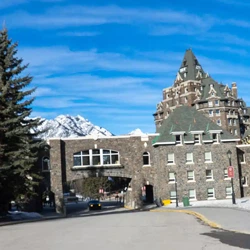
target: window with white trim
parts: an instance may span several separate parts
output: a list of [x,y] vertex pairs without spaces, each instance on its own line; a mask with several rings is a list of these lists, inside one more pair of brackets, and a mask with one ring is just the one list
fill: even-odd
[[170,164],[174,164],[174,153],[168,153],[167,158],[167,163]]
[[209,169],[210,170],[206,170],[206,179],[207,181],[212,180],[213,180],[213,170]]
[[212,156],[211,152],[205,152],[205,162],[212,162]]
[[81,151],[73,154],[73,165],[76,166],[90,166],[109,165],[113,165],[120,164],[119,161],[119,153],[118,151],[103,149],[88,149],[90,150]]
[[233,102],[232,100],[232,106],[236,105],[235,104],[234,100]]
[[208,104],[209,107],[213,107],[213,102],[211,101],[209,101]]
[[192,182],[195,181],[194,172],[195,171],[189,170],[187,172],[187,180],[188,182]]
[[249,186],[248,185],[248,177],[246,176],[242,176],[241,179],[241,183],[243,187]]
[[207,198],[210,199],[214,199],[215,197],[215,193],[214,188],[208,188],[207,191]]
[[183,136],[179,135],[174,136],[176,137],[176,144],[182,144],[182,137]]
[[189,189],[188,191],[188,195],[190,200],[196,200],[196,190],[194,189]]
[[175,173],[174,172],[170,172],[168,173],[169,183],[175,183],[175,179],[176,181],[175,177]]
[[237,124],[237,119],[234,119],[233,123],[235,127]]
[[201,139],[200,141],[201,135],[199,134],[194,134],[194,143],[197,144],[201,144]]
[[245,153],[243,152],[238,154],[239,160],[242,165],[242,163],[246,163],[245,160]]
[[217,133],[213,133],[212,135],[212,139],[214,143],[218,143],[219,141],[219,135]]
[[224,170],[224,179],[228,179],[229,178],[228,175],[228,169],[226,167]]
[[186,153],[186,163],[188,164],[189,163],[193,163],[193,153]]
[[213,110],[209,110],[209,117],[213,117]]
[[219,100],[215,100],[215,106],[219,106]]
[[232,125],[232,119],[228,118],[228,124],[231,125]]
[[234,130],[234,135],[237,135],[238,133],[237,129]]
[[188,101],[187,97],[185,97],[185,103],[189,102]]
[[215,114],[216,112],[216,116],[220,116],[220,110],[218,109],[217,108]]
[[143,155],[143,165],[150,165],[150,154],[148,152],[144,152]]
[[219,119],[216,121],[217,125],[221,126],[221,120]]
[[42,170],[43,172],[50,171],[50,161],[48,157],[43,157],[42,162]]
[[232,198],[232,187],[226,187],[226,198]]
[[172,201],[176,201],[176,191],[170,191],[170,200]]
[[188,93],[188,88],[185,88],[185,93]]

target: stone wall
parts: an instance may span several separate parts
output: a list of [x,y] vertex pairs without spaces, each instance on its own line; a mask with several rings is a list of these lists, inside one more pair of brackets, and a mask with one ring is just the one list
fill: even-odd
[[[237,146],[238,160],[240,176],[241,178],[244,177],[246,178],[246,182],[245,185],[242,181],[241,190],[242,192],[241,196],[243,197],[250,196],[250,187],[249,189],[250,181],[250,145],[239,145]],[[245,161],[241,162],[240,158],[240,154],[244,154],[245,156]]]
[[[188,189],[196,189],[196,196],[197,200],[207,200],[207,188],[215,188],[215,199],[226,199],[226,187],[231,187],[230,179],[224,179],[224,168],[228,168],[229,162],[226,152],[230,149],[232,152],[232,162],[233,166],[236,166],[235,171],[235,178],[234,180],[236,197],[240,197],[239,177],[235,143],[225,143],[223,144],[210,144],[196,145],[174,146],[167,145],[154,148],[155,162],[157,190],[157,195],[163,199],[170,199],[170,191],[175,191],[175,183],[170,184],[168,174],[170,172],[177,172],[177,178],[178,194],[180,201],[183,196],[188,196]],[[193,152],[194,164],[186,164],[186,152]],[[195,182],[187,182],[187,170],[194,170]],[[167,164],[167,153],[174,153],[175,157],[175,164]],[[204,158],[204,154],[210,150],[212,154],[212,163],[205,163]],[[205,172],[207,168],[213,170],[213,181],[207,181]]]

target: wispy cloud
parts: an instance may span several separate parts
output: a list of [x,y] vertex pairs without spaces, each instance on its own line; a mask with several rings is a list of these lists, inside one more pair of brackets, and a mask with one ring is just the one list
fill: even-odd
[[76,31],[72,32],[73,31],[69,32],[61,32],[57,34],[61,36],[66,36],[81,37],[88,37],[97,36],[101,34],[101,32],[86,32],[88,31],[84,32]]

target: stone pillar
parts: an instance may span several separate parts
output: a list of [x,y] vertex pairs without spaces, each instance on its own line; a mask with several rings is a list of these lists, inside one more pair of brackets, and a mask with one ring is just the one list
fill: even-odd
[[233,82],[232,85],[232,95],[236,98],[238,98],[237,87],[237,86],[236,82]]
[[56,212],[59,213],[65,214],[65,209],[63,197],[63,190],[62,177],[61,150],[61,140],[59,139],[52,139],[49,141],[50,149],[50,154],[51,178],[51,190],[55,195],[55,200]]

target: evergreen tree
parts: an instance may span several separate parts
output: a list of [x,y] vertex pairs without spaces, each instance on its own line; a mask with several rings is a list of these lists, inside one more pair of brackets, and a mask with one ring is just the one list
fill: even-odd
[[35,139],[37,136],[35,128],[43,122],[39,118],[31,119],[30,117],[32,110],[30,107],[35,98],[29,96],[35,91],[36,88],[28,89],[28,85],[32,82],[32,77],[28,75],[24,75],[23,71],[29,66],[23,64],[23,59],[17,58],[17,43],[12,43],[12,40],[8,38],[8,33],[5,27],[0,33],[0,210],[6,208],[6,205],[12,200],[17,200],[21,198],[27,201],[34,195],[34,185],[38,184],[39,176],[35,173],[34,168],[37,158],[38,151],[44,142]]

